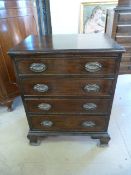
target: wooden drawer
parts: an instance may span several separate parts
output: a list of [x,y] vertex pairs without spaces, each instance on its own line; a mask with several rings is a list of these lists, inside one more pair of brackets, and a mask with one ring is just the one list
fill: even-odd
[[131,56],[129,57],[125,57],[123,56],[121,61],[124,62],[131,62]]
[[107,120],[105,117],[101,116],[60,116],[62,115],[53,116],[47,115],[49,116],[30,116],[30,119],[32,127],[31,130],[36,130],[53,131],[64,131],[66,132],[71,131],[86,131],[93,132],[104,131],[106,130]]
[[117,34],[122,34],[127,36],[131,36],[131,25],[118,25],[117,28]]
[[127,52],[121,55],[124,57],[131,57],[131,53],[129,52]]
[[131,36],[116,36],[116,41],[121,44],[126,43],[131,43]]
[[25,99],[25,103],[27,108],[28,113],[32,113],[47,114],[108,114],[111,106],[111,101],[113,100],[107,99],[38,99],[32,99],[28,98],[30,99]]
[[120,74],[131,74],[131,62],[121,62],[120,67]]
[[129,13],[119,13],[119,18],[118,19],[119,23],[127,24],[131,24],[131,12],[127,12]]
[[[94,79],[86,78],[76,78],[58,77],[46,77],[42,78],[38,77],[39,78],[30,78],[22,79],[21,83],[22,85],[24,95],[43,96],[51,96],[49,97],[56,96],[104,96],[109,96],[112,94],[113,90],[114,79],[99,78]],[[40,87],[42,88],[44,89],[40,89]]]
[[109,74],[113,75],[115,71],[115,58],[101,57],[95,57],[89,58],[85,57],[77,58],[79,57],[74,57],[74,59],[69,57],[68,59],[60,58],[56,59],[52,58],[44,59],[33,59],[29,61],[25,60],[17,62],[18,71],[19,75],[25,75],[23,76],[30,75],[62,75],[60,74],[68,75],[68,74],[72,75],[76,74],[74,75],[108,75]]

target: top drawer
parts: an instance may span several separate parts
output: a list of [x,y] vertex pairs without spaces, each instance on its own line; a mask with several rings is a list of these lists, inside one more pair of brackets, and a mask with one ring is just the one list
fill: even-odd
[[20,61],[17,61],[17,65],[18,73],[20,76],[37,75],[69,75],[67,74],[74,75],[114,75],[115,72],[116,60],[115,58],[105,57],[101,58],[86,58],[88,57],[79,58],[75,57],[77,58],[66,58],[68,59],[62,58],[51,58],[45,59],[37,58],[29,60],[26,60],[24,59]]

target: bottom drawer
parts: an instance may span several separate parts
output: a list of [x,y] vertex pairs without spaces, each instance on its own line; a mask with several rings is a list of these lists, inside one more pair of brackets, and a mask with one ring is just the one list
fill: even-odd
[[104,131],[106,130],[107,122],[107,118],[103,116],[68,116],[54,116],[48,115],[50,116],[32,116],[31,115],[30,120],[32,127],[31,129],[34,130],[54,131],[87,131],[91,132],[100,131]]

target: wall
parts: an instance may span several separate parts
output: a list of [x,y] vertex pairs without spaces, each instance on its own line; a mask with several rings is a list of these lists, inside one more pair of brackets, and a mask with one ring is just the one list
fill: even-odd
[[[79,24],[80,4],[82,2],[87,2],[87,0],[50,0],[51,19],[52,21],[52,30],[53,34],[61,34],[66,33],[64,34],[73,33],[78,33],[79,30],[78,29]],[[89,2],[95,2],[100,1],[100,0],[93,0]],[[103,2],[108,1],[109,3],[109,0],[101,0],[102,3]],[[113,0],[115,1],[117,0]]]

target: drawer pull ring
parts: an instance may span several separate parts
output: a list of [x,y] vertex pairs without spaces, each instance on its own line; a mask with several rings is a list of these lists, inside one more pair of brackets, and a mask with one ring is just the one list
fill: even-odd
[[41,122],[41,125],[48,128],[48,127],[52,127],[53,126],[53,122],[48,120],[45,120]]
[[40,110],[49,111],[51,109],[51,105],[47,103],[42,103],[38,105],[38,107]]
[[96,104],[92,103],[87,103],[83,105],[83,108],[86,110],[96,110],[97,106]]
[[86,92],[99,92],[100,88],[100,86],[96,84],[89,84],[85,86],[84,89]]
[[44,72],[46,69],[47,68],[45,64],[41,63],[33,63],[30,65],[30,69],[31,71],[41,73],[39,72]]
[[89,72],[96,72],[100,70],[101,70],[102,66],[100,63],[96,62],[90,62],[86,64],[85,65],[85,70]]
[[96,124],[94,122],[90,121],[86,121],[82,123],[82,126],[86,128],[90,128],[95,126]]
[[38,92],[47,92],[48,90],[49,89],[47,85],[43,84],[37,84],[35,85],[34,85],[33,89]]

